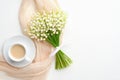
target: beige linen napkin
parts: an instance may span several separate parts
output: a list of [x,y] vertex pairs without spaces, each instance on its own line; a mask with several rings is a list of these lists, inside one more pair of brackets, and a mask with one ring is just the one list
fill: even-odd
[[[6,72],[9,76],[17,78],[23,80],[46,80],[47,76],[46,78],[48,72],[50,68],[51,63],[53,59],[53,57],[49,57],[50,53],[53,51],[53,47],[51,45],[44,41],[40,42],[39,42],[35,40],[33,40],[35,44],[36,48],[36,56],[33,62],[29,65],[25,67],[21,68],[16,68],[11,66],[4,60],[2,56],[0,58],[1,58],[0,65],[0,71],[2,71]],[[24,35],[28,36],[28,35],[25,31],[29,26],[28,27],[28,23],[35,12],[36,13],[38,11],[46,11],[55,10],[59,7],[58,6],[57,0],[22,0],[21,6],[20,7],[19,18],[21,29]]]

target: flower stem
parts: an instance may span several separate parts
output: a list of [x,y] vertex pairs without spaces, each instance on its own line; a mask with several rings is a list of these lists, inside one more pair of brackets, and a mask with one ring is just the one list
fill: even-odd
[[63,51],[59,50],[56,54],[56,62],[55,69],[58,70],[68,67],[72,62],[72,61]]
[[[72,62],[72,60],[61,50],[60,50],[56,53],[55,57],[56,55],[55,69],[58,70],[68,67]],[[46,40],[52,45],[56,48],[57,46],[58,48],[59,44],[60,32],[57,34],[50,35],[52,34],[50,34]]]

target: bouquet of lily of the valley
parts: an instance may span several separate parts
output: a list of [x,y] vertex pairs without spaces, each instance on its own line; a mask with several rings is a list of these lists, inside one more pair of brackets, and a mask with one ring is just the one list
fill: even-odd
[[[56,48],[60,46],[60,37],[64,27],[66,23],[66,14],[61,10],[57,10],[57,11],[41,12],[37,12],[32,18],[28,26],[29,26],[29,28],[28,33],[31,38],[36,39],[39,41],[45,41],[49,42],[52,46]],[[61,50],[59,50],[55,55],[56,59],[55,57],[56,61],[56,65],[55,68],[57,69],[61,69],[66,67],[70,65],[72,62],[72,60]]]

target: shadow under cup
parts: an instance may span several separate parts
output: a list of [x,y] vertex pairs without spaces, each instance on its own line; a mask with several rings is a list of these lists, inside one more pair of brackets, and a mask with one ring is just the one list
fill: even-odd
[[23,44],[17,44],[19,43],[15,44],[14,44],[10,47],[8,55],[11,60],[17,62],[23,61],[24,60],[26,56],[26,52],[25,48]]

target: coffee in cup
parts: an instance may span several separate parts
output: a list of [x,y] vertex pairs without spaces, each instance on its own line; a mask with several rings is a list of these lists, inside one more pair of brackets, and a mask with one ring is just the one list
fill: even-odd
[[12,59],[14,61],[21,61],[25,58],[26,52],[24,46],[20,44],[15,44],[10,47],[9,55],[10,59]]

